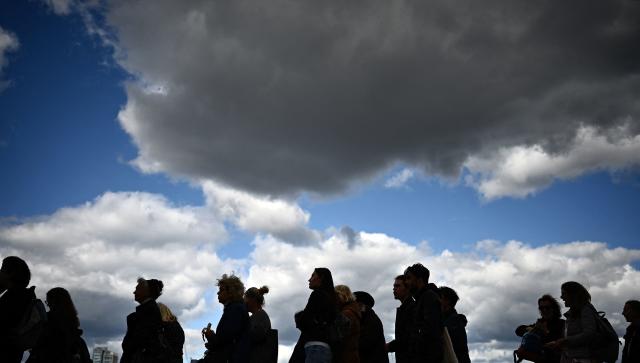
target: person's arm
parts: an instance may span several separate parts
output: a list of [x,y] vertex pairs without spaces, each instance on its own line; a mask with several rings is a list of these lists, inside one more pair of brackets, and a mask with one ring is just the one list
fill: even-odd
[[326,299],[324,299],[321,292],[315,289],[311,294],[305,307],[303,311],[299,313],[298,318],[298,323],[300,330],[305,330],[314,326],[319,322],[314,321],[318,316],[322,314],[323,310],[323,306]]

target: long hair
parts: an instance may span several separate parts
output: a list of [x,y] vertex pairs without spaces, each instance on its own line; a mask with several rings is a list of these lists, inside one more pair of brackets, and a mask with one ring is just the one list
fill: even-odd
[[65,325],[72,329],[77,329],[80,325],[77,312],[70,295],[68,291],[61,287],[55,287],[48,291],[46,295],[46,300],[51,312],[61,317]]
[[322,267],[318,267],[314,269],[314,272],[319,276],[321,280],[320,289],[327,291],[334,291],[334,284],[331,272],[328,268]]
[[319,289],[320,290],[328,294],[330,302],[332,306],[332,309],[337,310],[338,304],[338,298],[336,293],[332,276],[331,272],[328,268],[322,267],[318,267],[313,270],[320,278],[321,281]]
[[561,288],[566,294],[570,296],[572,301],[572,305],[569,310],[571,316],[575,317],[579,315],[582,307],[587,304],[591,302],[591,296],[588,291],[584,286],[577,282],[573,281],[569,281],[562,284]]

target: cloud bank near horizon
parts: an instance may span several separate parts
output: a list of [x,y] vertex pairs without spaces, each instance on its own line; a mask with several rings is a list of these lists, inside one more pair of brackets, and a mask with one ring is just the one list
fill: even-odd
[[[248,0],[231,2],[113,1],[106,9],[106,26],[115,33],[109,43],[116,47],[116,61],[137,79],[126,84],[127,101],[119,115],[120,123],[139,149],[134,164],[143,172],[162,172],[195,180],[210,179],[247,191],[276,195],[296,195],[302,191],[326,195],[342,192],[380,175],[400,163],[426,174],[454,180],[469,171],[472,179],[466,181],[486,199],[529,196],[558,179],[569,179],[597,170],[613,171],[639,165],[636,150],[640,131],[640,103],[634,95],[640,92],[640,3],[621,0],[586,4],[578,1],[558,2],[494,1],[480,5],[456,1],[376,1],[356,3],[275,0],[265,1]],[[595,142],[604,137],[612,150],[606,155],[592,155],[584,132]],[[529,160],[549,159],[550,166],[515,175]],[[571,11],[571,18],[557,16]]]
[[[7,221],[0,226],[0,256],[20,255],[32,266],[33,280],[41,297],[50,287],[61,286],[70,289],[78,306],[85,333],[91,343],[106,344],[116,350],[123,335],[125,316],[134,309],[132,293],[137,276],[161,278],[166,284],[161,300],[173,308],[188,329],[188,351],[195,356],[202,350],[197,325],[204,319],[214,322],[221,309],[215,299],[215,279],[223,273],[237,272],[248,286],[269,285],[266,308],[274,326],[279,328],[283,355],[298,338],[291,316],[303,307],[308,297],[307,280],[314,266],[326,266],[332,270],[336,283],[347,284],[353,289],[369,291],[376,300],[375,308],[383,321],[387,336],[392,334],[396,303],[391,294],[392,281],[407,265],[420,261],[431,269],[433,282],[455,288],[462,297],[457,310],[467,315],[469,340],[475,359],[482,362],[502,362],[515,344],[513,327],[536,319],[536,301],[541,294],[548,293],[558,296],[560,283],[569,280],[583,281],[589,289],[598,308],[607,312],[615,327],[621,332],[625,323],[619,313],[622,304],[640,289],[640,272],[633,266],[640,258],[640,249],[612,248],[601,242],[574,242],[533,247],[518,241],[501,242],[488,240],[478,242],[470,249],[459,251],[432,251],[427,242],[415,246],[385,234],[334,228],[317,233],[318,241],[296,244],[281,239],[285,227],[273,229],[270,224],[249,224],[241,211],[223,215],[231,200],[242,200],[231,204],[269,203],[264,199],[253,200],[240,197],[228,197],[236,192],[221,189],[216,192],[231,199],[218,198],[219,205],[211,199],[203,206],[174,206],[161,196],[147,193],[106,193],[86,204],[61,209],[53,214],[31,219]],[[242,259],[221,258],[217,252],[226,241],[225,223],[242,225],[256,235],[250,255]],[[307,215],[299,225],[290,226],[293,231],[299,231],[308,215],[301,209],[277,201],[272,207]]]

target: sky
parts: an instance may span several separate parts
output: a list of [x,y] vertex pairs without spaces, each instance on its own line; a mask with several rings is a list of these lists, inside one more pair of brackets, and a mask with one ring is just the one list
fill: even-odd
[[178,316],[187,334],[185,359],[202,357],[200,329],[221,316],[215,280],[225,273],[237,273],[248,287],[269,285],[265,308],[280,333],[280,361],[286,362],[299,333],[294,327],[293,314],[303,308],[309,293],[307,281],[314,267],[330,267],[336,283],[372,293],[388,339],[392,339],[397,303],[391,294],[393,278],[416,261],[430,268],[433,283],[454,288],[461,297],[457,311],[466,315],[472,362],[509,362],[518,343],[514,327],[536,320],[536,299],[546,292],[558,297],[561,282],[578,280],[590,290],[595,306],[606,313],[621,336],[626,325],[620,311],[625,301],[640,298],[640,51],[640,2],[628,0],[584,1],[361,1],[254,0],[177,2],[166,0],[31,0],[0,2],[0,257],[19,255],[29,263],[39,298],[55,285],[69,289],[76,304],[87,343],[120,351],[126,315],[136,309],[132,294],[138,276],[162,279],[166,287],[161,298]]

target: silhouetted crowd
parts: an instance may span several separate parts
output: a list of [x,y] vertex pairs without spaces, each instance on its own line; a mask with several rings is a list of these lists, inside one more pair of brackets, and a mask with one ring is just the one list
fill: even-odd
[[[372,363],[389,362],[388,354],[393,352],[398,363],[470,363],[466,332],[467,318],[455,310],[460,297],[452,288],[431,283],[429,270],[419,262],[406,268],[403,274],[396,276],[393,282],[393,297],[401,302],[396,311],[394,340],[386,342],[382,322],[374,310],[375,300],[367,291],[354,291],[346,285],[335,285],[330,269],[320,267],[314,269],[308,281],[311,292],[305,307],[293,316],[300,335],[288,362],[293,363]],[[46,292],[47,311],[35,294],[34,286],[29,287],[31,273],[25,261],[15,255],[3,258],[0,275],[0,363],[20,363],[25,351],[29,351],[28,363],[88,363],[92,361],[82,334],[78,315],[69,292],[60,286]],[[583,285],[569,280],[561,285],[561,298],[568,310],[563,316],[558,301],[550,295],[544,295],[538,299],[540,318],[534,323],[517,327],[515,334],[521,338],[521,345],[514,352],[514,362],[525,360],[544,363],[592,363],[613,362],[617,361],[620,344],[617,334],[605,316],[591,304],[591,296]],[[278,331],[272,328],[269,316],[264,309],[264,295],[270,291],[267,286],[246,288],[238,276],[225,274],[217,280],[219,303],[225,307],[215,330],[210,323],[201,332],[206,351],[200,363],[275,363],[278,359]],[[160,280],[139,278],[133,294],[138,306],[126,319],[127,330],[122,342],[122,363],[177,363],[183,361],[184,331],[169,307],[157,301],[165,285]],[[640,363],[640,301],[630,299],[624,305],[622,314],[629,323],[624,338],[621,363]]]

